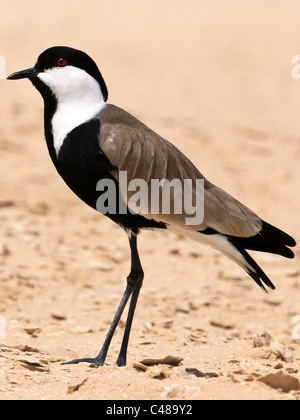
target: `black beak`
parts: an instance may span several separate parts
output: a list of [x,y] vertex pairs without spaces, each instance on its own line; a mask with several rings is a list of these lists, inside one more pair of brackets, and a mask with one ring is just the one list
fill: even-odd
[[27,69],[22,71],[16,72],[10,75],[7,79],[10,80],[16,80],[26,78],[31,79],[37,76],[39,72],[33,67],[34,68]]

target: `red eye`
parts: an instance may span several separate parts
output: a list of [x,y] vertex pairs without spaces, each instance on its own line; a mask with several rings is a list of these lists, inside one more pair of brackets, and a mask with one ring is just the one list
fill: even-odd
[[67,66],[68,62],[65,58],[59,58],[56,63],[58,67],[63,67]]

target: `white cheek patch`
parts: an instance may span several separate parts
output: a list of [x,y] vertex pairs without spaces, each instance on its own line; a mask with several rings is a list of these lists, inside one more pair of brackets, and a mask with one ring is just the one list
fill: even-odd
[[49,87],[57,99],[57,108],[52,120],[52,129],[55,149],[57,156],[66,137],[72,130],[94,118],[106,105],[98,82],[84,70],[71,66],[59,68],[53,68],[38,74],[39,79]]

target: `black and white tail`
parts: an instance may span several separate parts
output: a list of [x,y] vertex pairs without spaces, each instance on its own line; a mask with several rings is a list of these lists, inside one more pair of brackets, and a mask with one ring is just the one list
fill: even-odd
[[263,221],[261,231],[253,237],[247,238],[228,236],[229,241],[243,257],[247,264],[244,267],[245,270],[263,290],[267,291],[264,285],[267,286],[274,291],[275,287],[268,277],[249,254],[246,250],[252,250],[276,254],[291,259],[295,257],[294,252],[288,247],[296,247],[296,242],[292,237],[279,229]]

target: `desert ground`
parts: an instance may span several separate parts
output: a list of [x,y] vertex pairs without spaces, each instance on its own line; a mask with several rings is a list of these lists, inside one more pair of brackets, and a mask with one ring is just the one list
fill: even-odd
[[[115,364],[123,333],[125,316],[118,328],[104,367],[96,369],[88,365],[62,366],[62,362],[78,357],[95,356],[99,351],[124,289],[130,266],[130,254],[126,234],[109,220],[90,209],[71,192],[57,174],[49,158],[43,134],[43,100],[29,82],[0,80],[0,154],[1,176],[0,207],[0,400],[154,399],[179,400],[233,399],[296,400],[300,398],[300,247],[295,248],[296,259],[292,260],[269,254],[252,254],[277,287],[276,291],[265,294],[241,268],[213,249],[166,232],[144,232],[138,239],[145,279],[133,326],[126,368],[117,368]],[[174,144],[194,162],[208,179],[233,195],[269,222],[290,233],[299,243],[300,177],[300,81],[291,59],[300,54],[300,5],[298,0],[277,1],[271,0],[198,0],[139,0],[83,1],[53,0],[49,2],[12,0],[2,4],[0,18],[0,53],[6,60],[6,74],[33,66],[40,52],[53,45],[66,45],[86,51],[98,63],[110,91],[109,102],[124,108]],[[177,366],[162,363],[146,366],[145,359],[163,359],[168,356]]]

